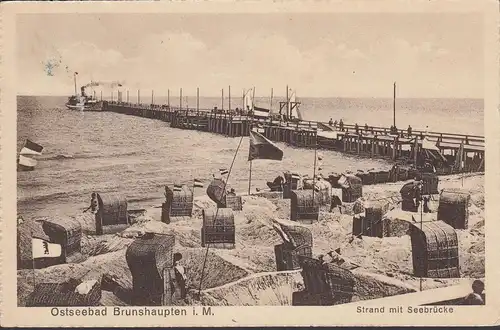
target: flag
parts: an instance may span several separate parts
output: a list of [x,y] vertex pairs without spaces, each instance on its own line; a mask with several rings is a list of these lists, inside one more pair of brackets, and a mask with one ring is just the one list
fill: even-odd
[[292,173],[291,176],[292,179],[299,180],[300,178],[300,174],[296,173]]
[[248,160],[251,161],[255,159],[260,159],[277,160],[281,161],[283,157],[283,151],[276,146],[276,145],[261,134],[254,131],[250,131],[250,144]]
[[22,171],[29,171],[33,170],[37,163],[38,162],[34,159],[20,155],[18,160],[19,168]]
[[75,75],[78,75],[78,72],[74,72]]
[[36,238],[32,238],[32,255],[33,259],[40,258],[50,257],[52,258],[61,256],[62,252],[62,248],[60,244],[50,243],[42,239]]
[[224,168],[223,168],[219,169],[219,171],[221,176],[226,175],[229,173],[228,169]]
[[174,184],[173,192],[174,191],[181,191],[182,189],[182,185],[180,184]]
[[194,187],[204,188],[202,187],[204,186],[202,182],[202,181],[198,179],[194,179]]
[[42,146],[27,139],[20,153],[20,155],[41,155],[42,153],[43,148]]
[[268,118],[270,114],[270,110],[268,109],[258,107],[254,106],[254,111],[253,116],[256,118],[266,119]]

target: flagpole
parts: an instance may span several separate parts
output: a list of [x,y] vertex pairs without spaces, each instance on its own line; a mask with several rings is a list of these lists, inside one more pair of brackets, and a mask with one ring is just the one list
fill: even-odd
[[315,188],[316,190],[315,184],[316,176],[316,172],[317,154],[317,130],[314,132],[316,133],[315,140],[314,157],[314,161],[313,178],[313,195],[312,193],[313,204],[314,206]]
[[221,89],[221,110],[224,110],[224,89]]
[[[234,163],[244,137],[243,134],[240,139],[239,143],[232,161],[231,165],[227,174],[227,178],[224,184],[223,191],[224,197],[226,194],[226,189],[229,177],[233,168]],[[204,275],[205,268],[209,250],[211,244],[207,244],[207,247],[201,272],[200,285],[199,283],[198,294],[199,296],[201,293]],[[219,207],[217,206],[216,212],[214,217],[216,220],[219,212]]]
[[460,149],[460,169],[462,178],[461,182],[462,188],[464,184],[464,170],[463,166],[464,160],[465,156],[464,158],[465,151],[463,145],[464,147],[464,142],[463,140]]
[[248,195],[252,194],[251,193],[251,188],[252,172],[252,162],[254,161],[250,160],[249,171],[249,180],[248,191]]
[[199,88],[197,88],[197,111],[199,111]]
[[[420,214],[420,227],[421,233],[423,230],[423,203],[420,203],[421,202],[423,201],[422,194],[422,190],[423,186],[421,184],[420,186],[420,200],[419,202],[421,209]],[[420,286],[420,291],[422,291],[422,285],[423,287],[422,280],[422,274],[420,277],[420,283],[419,288]]]
[[33,231],[31,231],[31,237],[32,255],[32,269],[33,283],[33,287],[35,291],[35,260],[33,250],[34,246],[33,245]]
[[287,105],[286,115],[287,121],[288,121],[290,109],[289,91],[289,89],[288,84],[286,87],[286,97],[287,101],[286,99]]
[[[248,193],[249,197],[251,193],[251,189],[252,171],[252,166],[253,160],[250,160],[249,169],[249,178]],[[253,97],[252,99],[252,109],[249,110],[253,111],[251,113],[250,125],[249,130],[249,139],[251,139],[251,132],[253,127],[254,113],[253,115],[254,106]],[[255,95],[255,86],[253,89],[253,96]],[[247,93],[249,92],[248,90]]]
[[270,113],[272,112],[273,96],[273,88],[271,88],[271,92],[270,103]]
[[74,82],[75,96],[77,96],[77,88],[76,75],[79,73],[75,72],[74,72]]
[[396,82],[394,82],[393,87],[393,126],[396,127]]

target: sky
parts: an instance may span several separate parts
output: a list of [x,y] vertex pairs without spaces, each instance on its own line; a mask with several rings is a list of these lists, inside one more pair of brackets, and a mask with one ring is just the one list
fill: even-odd
[[287,85],[296,90],[298,97],[392,97],[393,81],[397,81],[398,97],[449,98],[483,98],[484,71],[483,23],[481,14],[467,13],[320,13],[183,14],[179,13],[137,14],[25,14],[17,16],[17,56],[18,95],[69,95],[74,93],[73,72],[78,72],[78,86],[92,81],[119,81],[134,94],[138,88],[146,95],[153,89],[158,96],[170,88],[172,95],[182,87],[184,95],[196,95],[196,88],[200,87],[200,96],[220,96],[222,88],[237,91],[255,86],[257,96],[268,96],[272,87],[275,95],[285,95]]

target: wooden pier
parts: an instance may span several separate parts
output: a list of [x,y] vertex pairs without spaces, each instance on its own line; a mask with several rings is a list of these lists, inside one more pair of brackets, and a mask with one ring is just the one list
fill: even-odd
[[230,137],[248,136],[251,127],[255,127],[271,141],[282,142],[295,147],[308,148],[321,148],[366,157],[389,159],[387,160],[413,162],[422,149],[425,140],[437,146],[440,152],[451,163],[455,160],[457,153],[463,152],[464,169],[443,168],[437,169],[439,174],[447,174],[461,172],[479,172],[484,170],[485,141],[483,136],[436,132],[426,132],[419,130],[412,130],[411,134],[405,130],[390,131],[390,129],[382,127],[363,127],[344,123],[342,129],[330,126],[326,123],[310,121],[302,121],[258,120],[249,116],[233,111],[212,109],[194,109],[151,104],[134,104],[125,102],[103,101],[103,110],[124,114],[160,120],[170,123],[171,127],[175,128],[197,130],[219,134]]

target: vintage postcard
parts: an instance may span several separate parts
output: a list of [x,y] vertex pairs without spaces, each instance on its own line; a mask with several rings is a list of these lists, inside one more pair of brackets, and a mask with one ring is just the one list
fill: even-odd
[[491,325],[499,323],[499,241],[499,179],[498,4],[494,1],[413,1],[355,1],[229,2],[2,3],[1,7],[1,112],[2,326],[152,326]]

